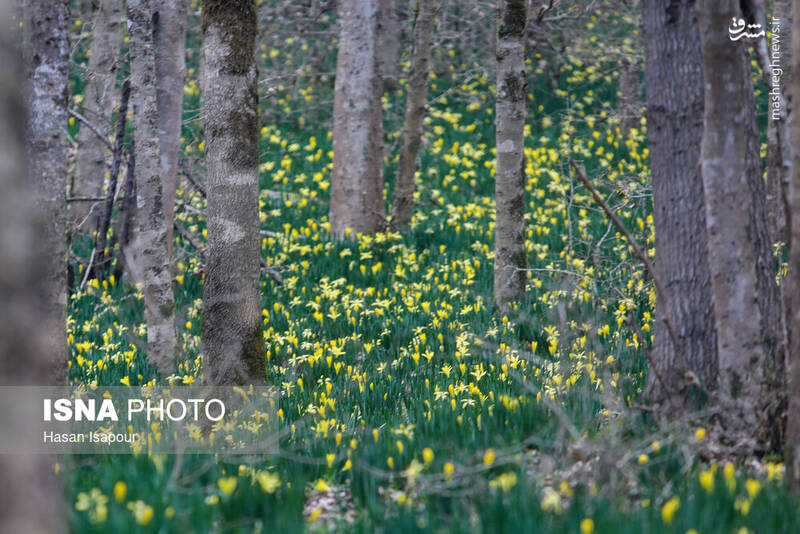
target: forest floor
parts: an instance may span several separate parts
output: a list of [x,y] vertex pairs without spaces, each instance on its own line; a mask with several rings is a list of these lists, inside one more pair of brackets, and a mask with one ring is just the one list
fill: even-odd
[[[414,221],[407,235],[389,232],[342,242],[330,238],[327,221],[332,159],[329,124],[297,111],[327,105],[331,95],[309,88],[275,86],[275,95],[263,102],[265,125],[261,131],[261,182],[262,256],[282,280],[264,276],[262,296],[268,382],[279,389],[280,452],[254,463],[206,455],[181,457],[143,454],[63,458],[57,467],[70,495],[70,525],[74,532],[238,532],[345,531],[703,533],[792,532],[799,518],[797,502],[788,498],[778,458],[730,462],[712,423],[700,416],[659,423],[646,408],[647,346],[652,343],[654,292],[631,248],[571,174],[568,158],[577,159],[638,240],[654,255],[645,124],[623,137],[615,109],[617,74],[599,61],[587,61],[588,43],[579,57],[565,57],[555,90],[544,83],[542,69],[531,62],[532,84],[526,140],[528,296],[506,317],[492,311],[494,125],[493,80],[480,72],[469,77],[433,76]],[[69,299],[70,376],[76,384],[143,385],[156,379],[143,352],[145,329],[141,294],[126,281],[90,282]],[[205,244],[205,199],[187,182],[178,191],[177,220],[194,238],[194,244],[176,234],[176,295],[182,360],[164,381],[183,385],[201,381],[202,254],[193,246]],[[389,202],[404,99],[403,91],[385,97],[387,196]],[[202,145],[196,113],[186,112],[184,155],[196,179],[202,179]],[[190,69],[184,109],[200,109],[196,73]],[[264,66],[285,59],[278,50],[260,50]]]

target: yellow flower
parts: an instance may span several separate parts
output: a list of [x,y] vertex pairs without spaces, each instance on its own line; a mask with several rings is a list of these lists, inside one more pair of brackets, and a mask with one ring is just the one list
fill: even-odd
[[222,492],[229,496],[234,492],[236,488],[238,483],[238,479],[234,476],[224,477],[218,480],[218,485]]
[[333,464],[335,460],[335,454],[333,453],[329,453],[327,454],[326,455],[326,461],[329,468],[332,467]]
[[543,492],[543,496],[540,505],[542,510],[546,512],[551,511],[556,514],[560,514],[562,510],[562,503],[560,494],[551,487],[546,487]]
[[312,523],[316,522],[322,514],[322,509],[320,508],[316,508],[311,511],[311,512],[309,516],[309,522]]
[[117,481],[114,486],[113,491],[114,498],[117,502],[121,502],[124,500],[127,493],[127,487],[125,481]]
[[714,486],[714,477],[713,473],[709,470],[700,473],[699,477],[699,481],[702,487],[709,493],[713,492]]
[[318,491],[323,492],[329,491],[332,489],[331,488],[324,480],[320,478],[316,483],[314,488]]
[[431,464],[434,458],[434,453],[431,448],[427,447],[423,449],[422,454],[423,460],[426,465],[427,465]]
[[503,492],[507,492],[514,487],[517,483],[517,476],[515,472],[512,471],[507,473],[502,474],[497,477],[489,482],[489,487],[493,489],[502,489]]
[[495,451],[491,448],[487,449],[484,455],[483,460],[483,464],[488,467],[492,465],[495,461],[496,460],[496,456]]
[[581,534],[593,534],[595,526],[592,518],[586,518],[581,521],[580,526],[580,530]]
[[175,510],[172,506],[168,506],[165,510],[164,514],[167,519],[172,519],[175,515]]
[[148,525],[154,516],[154,511],[152,507],[140,500],[133,503],[129,503],[128,507],[132,512],[136,521],[140,525]]
[[661,513],[663,522],[670,525],[676,512],[680,506],[680,499],[677,497],[672,497],[663,505]]
[[352,467],[352,461],[349,459],[347,459],[341,471],[344,472],[349,471]]
[[750,497],[750,499],[754,499],[760,491],[761,485],[759,481],[751,478],[748,478],[745,483],[745,487],[747,492]]
[[702,441],[706,436],[706,431],[703,427],[699,427],[695,432],[694,436],[696,441]]
[[731,492],[735,491],[736,487],[735,473],[735,469],[732,463],[728,462],[723,468],[723,474],[725,478],[729,491]]
[[638,462],[640,465],[644,465],[648,463],[649,458],[647,454],[640,454],[638,458]]
[[259,484],[264,493],[275,493],[281,484],[280,477],[277,473],[273,473],[266,471],[260,471],[255,474],[255,479]]
[[446,462],[443,467],[443,469],[446,479],[450,479],[451,478],[455,468],[454,469],[454,464],[451,462]]
[[656,440],[651,443],[651,449],[654,454],[658,454],[659,453],[661,448],[660,443],[660,442]]

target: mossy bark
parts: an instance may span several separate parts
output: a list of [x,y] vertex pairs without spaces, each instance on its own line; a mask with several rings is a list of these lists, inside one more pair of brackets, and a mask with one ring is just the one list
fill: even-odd
[[208,384],[256,384],[266,382],[265,357],[261,319],[258,154],[259,123],[257,82],[258,76],[254,55],[257,24],[254,0],[219,1],[205,0],[204,5],[203,38],[204,68],[202,82],[203,95],[202,110],[205,132],[208,199],[208,238],[203,296],[203,326],[202,330],[204,381]]

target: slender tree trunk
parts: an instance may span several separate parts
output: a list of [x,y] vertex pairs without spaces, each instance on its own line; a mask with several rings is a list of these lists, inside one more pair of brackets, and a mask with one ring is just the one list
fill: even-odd
[[377,53],[379,0],[341,0],[340,5],[341,28],[335,85],[333,142],[334,155],[329,218],[332,233],[340,237],[355,238],[357,233],[372,233],[378,231],[384,222],[382,136],[381,111],[381,83]]
[[439,0],[418,0],[414,27],[409,85],[406,103],[405,119],[402,136],[402,145],[399,157],[395,182],[392,215],[392,226],[399,229],[407,229],[412,217],[414,204],[415,174],[418,167],[418,161],[428,90],[429,67],[435,16],[440,7]]
[[261,383],[265,381],[265,360],[261,318],[258,154],[258,134],[259,130],[257,72],[254,53],[257,30],[257,12],[254,0],[205,0],[203,6],[203,50],[205,63],[203,79],[203,109],[206,149],[208,218],[208,238],[203,299],[203,327],[204,379],[207,384],[232,384]]
[[[790,21],[786,18],[776,24],[774,20],[766,21],[764,0],[746,0],[742,3],[747,12],[748,23],[759,23],[761,27],[772,31],[772,43],[767,42],[766,36],[753,43],[757,61],[762,71],[768,97],[767,148],[766,166],[767,174],[766,184],[768,225],[771,242],[787,242],[788,183],[791,172],[791,148],[789,140],[788,106],[787,104],[785,78],[790,73],[789,59],[786,53],[789,48],[784,42],[789,36]],[[779,2],[775,2],[774,9],[776,13],[785,10],[783,16],[788,17],[788,6],[781,6]]]
[[399,55],[401,31],[401,24],[398,4],[397,0],[379,0],[379,24],[377,32],[379,73],[382,81],[382,92],[394,91],[399,85]]
[[640,110],[641,88],[639,70],[639,66],[635,59],[624,57],[620,66],[620,73],[619,86],[620,98],[619,111],[621,115],[621,129],[623,136],[627,137],[632,129],[638,127],[640,123]]
[[527,83],[525,73],[525,32],[528,20],[529,4],[524,0],[498,0],[499,11],[497,49],[496,141],[497,151],[496,178],[495,190],[496,210],[494,276],[494,304],[502,313],[506,313],[510,302],[524,296],[526,279],[524,269],[526,265],[525,244],[525,195],[524,128],[526,112]]
[[43,273],[46,292],[40,303],[40,318],[37,322],[47,341],[45,353],[53,357],[50,384],[65,382],[67,374],[66,311],[67,298],[66,277],[66,241],[65,236],[67,168],[67,136],[66,129],[69,80],[69,3],[65,0],[27,0],[24,5],[23,33],[28,117],[27,124],[27,145],[30,181],[37,189],[37,209],[43,215],[46,226],[40,235],[42,248],[49,253],[41,260],[47,263]]
[[[123,16],[123,4],[121,0],[105,0],[100,3],[95,13],[91,47],[83,105],[83,114],[106,138],[110,137],[112,129],[111,119],[116,82],[116,65],[120,47]],[[77,154],[76,171],[72,189],[72,196],[93,197],[103,196],[103,189],[107,170],[108,148],[88,126],[82,125],[78,135],[79,150]],[[70,210],[71,228],[91,232],[97,229],[97,221],[103,210],[102,203],[79,203],[71,203]]]
[[701,40],[705,92],[704,129],[701,153],[701,166],[706,202],[706,214],[713,297],[717,331],[720,398],[722,405],[721,420],[731,441],[741,443],[744,452],[767,444],[769,437],[765,411],[770,402],[767,398],[773,380],[779,315],[773,258],[767,229],[765,193],[760,162],[759,136],[755,120],[753,88],[745,42],[730,40],[727,29],[732,17],[742,17],[739,7],[726,0],[699,0],[697,10]]
[[[704,94],[700,45],[696,37],[698,29],[693,0],[682,0],[668,4],[661,0],[644,0],[642,5],[647,105],[647,127],[651,161],[656,249],[656,275],[664,288],[667,303],[656,301],[656,319],[653,355],[656,368],[650,372],[649,395],[654,404],[663,404],[668,411],[672,400],[679,405],[686,401],[688,372],[693,373],[705,388],[713,390],[717,375],[715,324],[711,290],[711,274],[709,266],[703,184],[699,166],[703,127]],[[670,317],[681,346],[674,346],[665,324],[665,317]]]
[[[787,321],[789,345],[788,378],[788,409],[787,436],[785,449],[787,478],[793,492],[800,493],[800,150],[794,150],[792,154],[792,174],[789,191],[790,212],[789,223],[789,265],[785,285],[787,308]],[[793,0],[794,9],[793,24],[791,28],[791,69],[795,72],[800,72],[800,9],[800,0]],[[793,111],[790,115],[791,133],[791,142],[794,147],[800,146],[800,116]],[[796,102],[800,97],[799,77],[794,77],[790,86],[791,99]]]
[[[3,2],[0,8],[0,66],[0,161],[0,304],[0,386],[53,385],[53,362],[60,361],[66,369],[66,341],[59,331],[65,329],[65,322],[55,325],[43,311],[43,302],[50,306],[49,315],[62,316],[63,304],[53,300],[53,268],[64,270],[63,257],[64,247],[46,248],[56,241],[63,242],[62,227],[54,239],[52,216],[55,210],[42,200],[41,180],[48,174],[34,175],[29,171],[44,171],[32,157],[28,169],[24,131],[20,126],[26,122],[19,32],[12,23],[12,2]],[[53,471],[54,458],[36,454],[18,455],[0,454],[0,471],[4,479],[0,487],[0,519],[4,533],[49,534],[67,531],[60,485]],[[44,105],[57,114],[43,117],[56,129],[48,133],[50,139],[37,141],[37,146],[53,145],[45,156],[55,155],[55,145],[64,145],[64,122],[66,118],[66,70],[69,9],[69,2],[44,2],[31,0],[25,4],[24,35],[27,61],[37,59],[30,67],[28,83],[42,90],[48,81],[55,84],[42,96],[56,100]],[[18,434],[31,423],[12,408],[4,416],[3,433]],[[42,132],[36,127],[29,129],[29,142]],[[31,117],[43,118],[41,110],[31,108]],[[66,174],[57,175],[65,191]],[[42,105],[35,98],[28,98],[28,105]],[[62,193],[59,203],[64,210]]]
[[156,90],[155,53],[153,38],[154,12],[148,0],[126,0],[130,25],[131,84],[132,88],[133,122],[138,153],[135,177],[137,198],[136,226],[132,245],[128,249],[127,262],[137,280],[142,283],[147,324],[147,336],[148,358],[163,375],[173,372],[176,353],[175,308],[171,279],[163,207]]
[[123,187],[123,196],[117,218],[117,223],[115,233],[119,249],[118,258],[114,268],[113,274],[118,283],[122,278],[125,271],[131,272],[126,262],[127,253],[130,241],[131,228],[135,225],[135,213],[136,209],[135,204],[136,193],[135,180],[135,138],[131,136],[129,148],[128,161],[126,173],[125,183]]
[[186,72],[185,59],[185,29],[187,13],[186,0],[161,0],[158,4],[158,17],[155,27],[157,93],[161,172],[163,187],[163,206],[169,256],[173,256],[173,228],[175,195],[177,180],[177,169],[181,145],[180,141],[183,105],[183,92]]

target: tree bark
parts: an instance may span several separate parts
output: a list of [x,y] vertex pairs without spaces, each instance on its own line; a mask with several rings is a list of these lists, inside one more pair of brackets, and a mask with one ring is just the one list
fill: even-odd
[[66,308],[67,300],[65,223],[66,219],[67,143],[66,125],[69,84],[69,3],[65,0],[34,1],[24,3],[23,35],[28,117],[27,124],[27,145],[30,181],[37,187],[37,209],[43,215],[46,226],[41,235],[41,244],[48,253],[43,259],[46,264],[43,274],[46,293],[40,304],[40,317],[37,322],[47,340],[47,349],[43,352],[53,357],[50,384],[65,382],[67,377]]
[[[800,493],[800,214],[800,150],[794,150],[792,154],[792,173],[789,191],[790,213],[789,222],[789,259],[787,276],[785,283],[787,310],[786,314],[787,322],[789,353],[788,370],[788,410],[787,433],[785,446],[786,470],[789,485],[794,493]],[[793,0],[794,14],[791,29],[791,70],[800,73],[800,0]],[[793,111],[790,115],[791,142],[794,147],[800,146],[800,116]],[[800,96],[799,77],[794,77],[789,87],[792,100],[797,101]]]
[[372,233],[378,231],[384,223],[382,135],[381,112],[381,83],[377,53],[379,0],[341,0],[340,5],[341,28],[335,85],[333,142],[334,153],[329,220],[333,235],[354,239],[357,233]]
[[526,265],[525,248],[525,195],[524,128],[526,112],[527,83],[525,73],[525,32],[528,20],[529,4],[524,0],[498,0],[499,19],[498,24],[497,53],[496,136],[497,156],[495,189],[496,209],[494,275],[494,304],[501,313],[506,313],[511,302],[524,296],[526,279],[524,269]]
[[408,228],[413,214],[414,202],[415,176],[418,166],[418,162],[428,90],[429,69],[435,15],[441,6],[439,0],[418,0],[413,35],[411,65],[403,131],[394,189],[394,199],[391,223],[394,228],[404,230]]
[[[682,0],[670,3],[659,0],[645,0],[642,5],[647,105],[647,127],[651,161],[656,251],[655,272],[666,294],[666,303],[657,300],[653,352],[656,369],[649,375],[649,395],[653,404],[661,404],[669,414],[671,402],[681,405],[688,399],[687,372],[693,373],[705,388],[713,390],[717,375],[715,324],[712,299],[703,185],[699,165],[703,128],[704,96],[700,45],[696,37],[698,29],[693,0]],[[672,321],[680,346],[674,346],[665,323],[666,316]],[[656,379],[657,374],[664,379],[665,385]]]
[[[106,139],[111,135],[112,127],[111,121],[116,82],[116,67],[121,41],[121,24],[123,20],[123,6],[121,0],[105,0],[100,3],[95,13],[90,55],[83,104],[83,115],[95,126]],[[77,154],[76,171],[72,189],[72,196],[98,197],[103,195],[103,189],[107,170],[108,150],[106,144],[84,124],[78,134],[79,149]],[[102,203],[81,203],[71,203],[70,210],[70,221],[72,230],[82,230],[90,233],[97,228],[97,221],[103,210]]]
[[163,206],[163,192],[161,178],[154,44],[153,40],[154,14],[150,0],[128,0],[127,5],[130,28],[131,79],[133,111],[133,124],[136,137],[137,157],[135,177],[137,198],[136,209],[136,226],[132,244],[127,250],[126,261],[137,281],[142,283],[147,324],[147,342],[148,358],[162,374],[172,374],[176,353],[175,307],[171,280]]
[[[24,3],[23,44],[27,72],[23,74],[17,25],[11,25],[13,4],[9,2],[0,3],[0,53],[0,185],[0,342],[0,386],[54,385],[65,378],[53,373],[55,365],[66,371],[65,296],[65,241],[64,237],[66,176],[65,166],[69,2],[29,0]],[[38,454],[18,455],[0,454],[0,470],[3,474],[3,483],[0,487],[0,515],[4,531],[46,534],[67,531],[59,481],[53,472],[53,457]],[[12,409],[4,415],[9,424],[2,429],[2,433],[17,433],[30,424]],[[27,132],[19,126],[26,123],[26,104],[29,112]],[[33,124],[33,119],[45,120],[46,124]]]
[[258,146],[259,130],[257,72],[254,53],[257,30],[257,13],[254,0],[205,0],[203,6],[203,45],[204,61],[202,114],[204,118],[207,176],[208,234],[203,302],[203,327],[204,379],[207,384],[236,384],[263,383],[265,379],[265,357],[261,323]]
[[160,145],[160,163],[163,187],[163,204],[169,259],[173,256],[173,224],[178,161],[181,147],[181,130],[183,106],[183,92],[186,74],[185,55],[185,29],[187,13],[186,0],[162,0],[157,3],[158,16],[155,26],[156,70],[157,86],[158,122]]
[[623,136],[627,137],[630,133],[631,129],[639,127],[640,121],[640,110],[641,88],[639,70],[639,66],[635,59],[626,57],[621,61],[620,70],[619,88],[620,96],[619,110],[621,117],[621,129]]
[[717,333],[721,418],[727,437],[741,445],[743,453],[769,445],[771,429],[767,423],[766,409],[773,401],[767,398],[773,385],[779,315],[773,256],[767,228],[765,191],[762,176],[759,147],[759,135],[755,120],[753,88],[745,42],[730,40],[727,29],[733,17],[742,17],[739,7],[725,0],[699,0],[697,10],[700,30],[705,92],[704,129],[701,152],[701,165],[706,203],[706,221]]
[[[789,17],[788,6],[775,1],[773,17],[768,23],[766,19],[764,0],[744,0],[743,4],[749,24],[756,23],[772,31],[772,42],[768,43],[765,35],[753,44],[757,61],[762,71],[768,97],[766,177],[767,210],[769,233],[771,242],[787,242],[788,199],[787,195],[791,173],[791,148],[789,140],[788,105],[786,95],[786,78],[790,71],[787,54],[788,48],[784,43],[788,37],[789,20],[785,18],[776,24],[775,17],[782,12],[784,17]],[[774,76],[778,77],[778,83],[774,84]]]
[[401,25],[398,2],[394,0],[379,0],[379,24],[377,33],[378,39],[378,57],[379,71],[382,83],[382,92],[391,92],[399,87],[399,55],[401,31]]

